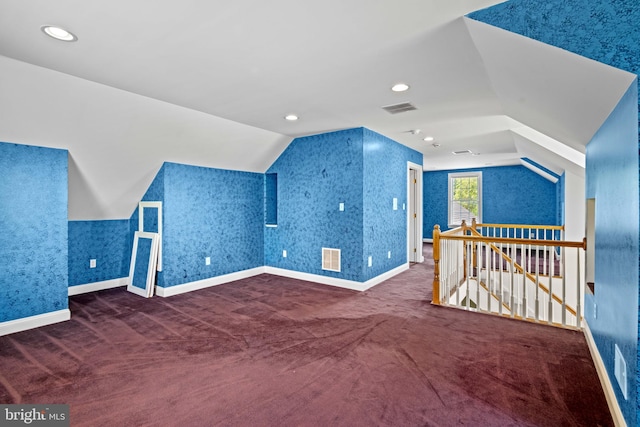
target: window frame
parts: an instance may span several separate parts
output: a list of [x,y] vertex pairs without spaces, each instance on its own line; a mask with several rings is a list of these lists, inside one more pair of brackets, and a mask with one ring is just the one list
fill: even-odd
[[449,228],[455,228],[460,226],[462,224],[457,224],[453,223],[452,213],[453,193],[453,180],[460,178],[477,178],[478,182],[478,214],[476,218],[477,223],[482,223],[482,172],[480,171],[464,172],[449,173],[448,176],[448,220],[447,218]]

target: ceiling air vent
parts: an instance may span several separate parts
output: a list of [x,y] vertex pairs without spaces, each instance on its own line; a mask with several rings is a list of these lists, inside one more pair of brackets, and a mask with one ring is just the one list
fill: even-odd
[[472,151],[468,150],[462,150],[458,151],[453,151],[452,154],[456,155],[460,155],[473,154]]
[[414,110],[418,109],[415,106],[410,103],[406,102],[407,103],[403,103],[385,106],[382,107],[383,109],[391,114],[396,114]]

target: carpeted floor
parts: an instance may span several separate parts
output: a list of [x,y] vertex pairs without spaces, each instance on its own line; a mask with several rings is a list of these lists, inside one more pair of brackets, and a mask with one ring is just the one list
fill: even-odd
[[425,245],[426,264],[413,264],[410,270],[363,293],[273,276],[264,275],[174,297],[145,299],[118,289],[70,297],[71,321],[0,337],[0,403],[69,403],[72,426],[432,426],[613,426],[600,384],[582,333],[430,305],[433,270],[429,245]]

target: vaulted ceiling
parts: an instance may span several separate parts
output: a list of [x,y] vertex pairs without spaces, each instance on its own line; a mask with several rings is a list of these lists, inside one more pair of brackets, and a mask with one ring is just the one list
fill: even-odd
[[[365,0],[309,2],[290,0],[181,1],[65,0],[4,0],[0,5],[0,141],[69,149],[70,154],[69,219],[101,219],[128,218],[163,161],[259,172],[265,171],[294,137],[352,127],[366,127],[423,153],[425,170],[516,164],[525,156],[560,174],[564,169],[581,173],[586,145],[634,79],[634,75],[464,17],[471,12],[500,3],[493,0]],[[79,41],[68,43],[48,38],[39,28],[44,25],[57,25],[74,32]],[[409,101],[417,109],[399,114],[390,114],[381,107]],[[411,86],[407,92],[391,92],[390,87],[400,81]],[[293,123],[283,119],[291,112],[301,117]],[[466,149],[474,154],[452,155]]]

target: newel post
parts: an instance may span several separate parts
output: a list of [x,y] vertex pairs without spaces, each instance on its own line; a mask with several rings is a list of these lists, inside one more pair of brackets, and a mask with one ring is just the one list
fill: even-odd
[[440,305],[440,268],[439,264],[440,260],[440,228],[438,224],[435,224],[433,232],[433,248],[434,270],[434,275],[432,295],[432,303]]

